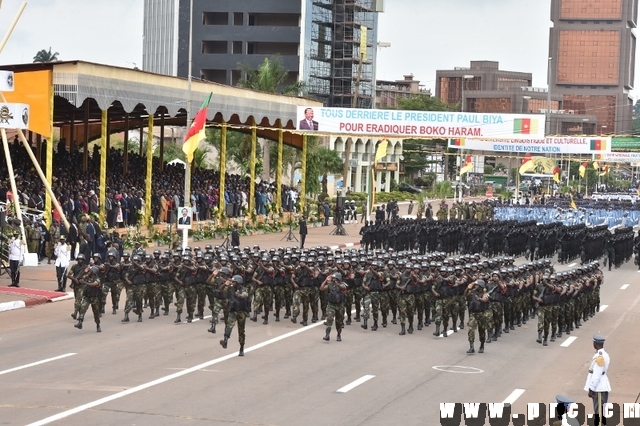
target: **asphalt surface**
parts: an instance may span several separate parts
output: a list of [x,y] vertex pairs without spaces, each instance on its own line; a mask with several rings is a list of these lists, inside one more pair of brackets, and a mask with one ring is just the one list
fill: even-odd
[[[207,332],[208,320],[173,325],[174,312],[149,321],[147,309],[142,323],[120,323],[121,313],[112,316],[109,309],[102,319],[102,333],[96,333],[91,312],[87,312],[83,331],[73,328],[71,300],[0,313],[0,424],[137,425],[438,425],[440,402],[503,402],[517,389],[524,390],[513,403],[513,413],[526,413],[527,402],[550,403],[559,392],[590,408],[590,401],[582,390],[593,351],[591,336],[597,332],[607,337],[606,348],[612,359],[609,375],[613,389],[609,402],[633,402],[638,394],[636,324],[640,310],[636,268],[629,264],[606,273],[600,301],[607,307],[570,335],[577,338],[565,348],[566,335],[545,347],[536,343],[536,319],[487,345],[484,354],[467,355],[467,328],[446,338],[432,336],[434,326],[399,337],[400,325],[390,325],[375,332],[361,329],[356,321],[343,331],[343,342],[335,342],[335,330],[329,343],[323,341],[324,328],[319,322],[306,327],[284,320],[267,324],[248,322],[245,357],[238,357],[237,329],[233,332],[227,350],[220,347],[221,324],[216,335]],[[331,228],[314,228],[308,245],[338,245],[328,234]],[[265,237],[261,246],[280,246],[277,236]],[[42,265],[37,273],[55,275],[52,266]],[[337,391],[362,377],[362,383],[342,393]],[[54,283],[43,276],[31,283],[45,286]]]

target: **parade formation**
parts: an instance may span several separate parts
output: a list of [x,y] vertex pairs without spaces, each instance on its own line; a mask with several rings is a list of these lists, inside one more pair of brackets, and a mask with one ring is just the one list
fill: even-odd
[[[549,225],[492,221],[460,221],[440,222],[398,218],[393,221],[363,226],[363,242],[361,249],[333,250],[328,247],[261,249],[257,246],[226,248],[222,246],[187,247],[183,250],[146,253],[141,247],[121,256],[116,249],[109,249],[104,263],[97,252],[88,260],[81,253],[69,268],[67,276],[75,295],[73,318],[77,320],[76,327],[81,330],[87,308],[92,307],[98,332],[101,318],[110,308],[113,315],[123,308],[122,323],[130,322],[130,312],[141,322],[146,309],[150,319],[168,315],[175,308],[174,323],[180,324],[186,304],[186,323],[205,318],[205,306],[212,314],[207,332],[216,333],[219,322],[224,321],[222,345],[224,349],[237,322],[241,357],[244,353],[246,319],[267,324],[287,319],[302,326],[325,321],[325,341],[329,341],[334,326],[337,341],[341,341],[343,329],[357,322],[363,330],[374,331],[397,324],[399,336],[413,334],[433,325],[432,336],[448,337],[468,326],[469,353],[476,353],[476,334],[479,342],[478,353],[484,352],[485,345],[537,318],[537,335],[531,337],[544,346],[579,327],[599,310],[603,274],[597,261],[581,252],[572,253],[565,259],[590,258],[579,267],[565,271],[557,271],[550,257],[539,257],[546,238],[554,238],[560,250],[565,235],[576,231],[559,225],[550,232]],[[386,227],[388,235],[412,235],[417,238],[406,243],[403,238],[388,238],[379,244],[364,241],[372,227]],[[466,243],[473,242],[469,235],[475,235],[482,253],[470,253]],[[518,255],[527,255],[525,263],[515,264]],[[123,307],[119,301],[123,288],[127,296]],[[612,237],[608,230],[596,230],[594,234],[607,233]],[[496,239],[495,234],[507,233]]]

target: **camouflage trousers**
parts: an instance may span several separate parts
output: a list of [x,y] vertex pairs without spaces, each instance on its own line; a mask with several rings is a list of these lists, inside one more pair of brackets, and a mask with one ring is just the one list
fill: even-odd
[[280,309],[286,306],[288,312],[290,308],[290,305],[287,305],[285,301],[286,287],[282,285],[277,285],[273,287],[273,296],[275,307],[275,313],[279,313]]
[[143,311],[143,297],[145,290],[145,284],[133,284],[126,287],[126,294],[125,313],[127,314],[133,310],[134,314],[141,315]]
[[352,306],[354,306],[356,311],[356,317],[360,316],[362,297],[362,293],[360,288],[350,288],[346,294],[345,309],[347,318],[351,319]]
[[328,299],[327,300],[328,291],[326,290],[322,291],[318,289],[318,295],[320,307],[320,311],[323,317],[326,317],[327,313]]
[[206,299],[207,295],[206,290],[206,284],[204,283],[196,283],[195,286],[197,297],[197,312],[199,313],[204,312],[204,308],[206,303]]
[[436,304],[434,322],[438,327],[441,323],[444,327],[448,327],[449,319],[451,318],[454,325],[457,318],[457,310],[458,306],[455,299],[452,297],[447,297],[445,298],[441,298],[436,300]]
[[160,284],[162,300],[164,304],[165,309],[168,311],[170,305],[173,300],[173,296],[175,292],[175,281],[161,281]]
[[272,288],[268,285],[256,286],[254,301],[254,310],[257,316],[257,312],[262,309],[267,316],[271,308],[272,302]]
[[471,345],[475,342],[475,338],[476,330],[478,331],[480,343],[484,343],[486,340],[486,333],[490,326],[490,320],[492,317],[492,312],[489,310],[479,312],[470,312],[469,317],[468,328],[469,326],[468,335],[468,340]]
[[186,285],[184,288],[184,292],[186,304],[187,312],[188,316],[193,316],[194,312],[195,312],[197,295],[197,290],[195,285]]
[[238,336],[240,345],[245,345],[245,328],[247,316],[247,313],[243,311],[230,311],[229,314],[225,329],[225,337],[229,338],[237,321],[238,327]]
[[176,283],[175,285],[174,283],[174,288],[176,300],[175,304],[177,313],[180,314],[183,312],[183,308],[185,301],[185,286]]
[[414,312],[417,313],[418,323],[420,324],[422,323],[424,319],[425,303],[425,293],[419,293],[414,295],[415,304],[414,305]]
[[409,320],[409,324],[413,324],[415,298],[414,294],[406,293],[401,293],[398,297],[398,303],[399,319],[402,326],[406,323],[407,317]]
[[285,286],[284,287],[284,305],[287,313],[291,314],[291,307],[293,303],[293,295],[294,291],[292,286],[289,284]]
[[563,331],[564,329],[566,310],[566,302],[559,303],[561,304],[556,305],[556,327],[552,328],[555,330]]
[[101,305],[101,310],[105,308],[107,301],[107,297],[110,291],[111,295],[112,309],[118,309],[119,305],[119,301],[123,286],[122,280],[115,280],[117,281],[108,282],[104,283],[102,287]]
[[558,318],[560,311],[559,305],[556,304],[551,307],[551,315],[550,320],[551,330],[551,334],[554,334],[558,326]]
[[551,320],[553,315],[553,306],[549,305],[539,305],[537,312],[538,320],[537,327],[537,331],[543,333],[545,338],[548,337],[550,324],[551,324]]
[[102,306],[100,297],[90,297],[84,296],[81,303],[78,318],[79,321],[83,321],[86,312],[90,304],[92,309],[94,317],[95,324],[100,324],[100,318],[101,306]]
[[159,306],[161,299],[161,288],[159,282],[155,281],[146,283],[146,297],[148,300],[149,306],[152,312],[159,308]]
[[345,314],[345,308],[344,303],[340,303],[336,304],[332,303],[328,303],[327,308],[327,317],[325,322],[326,328],[326,334],[330,333],[334,320],[335,319],[336,328],[337,334],[340,334],[343,327],[344,318]]
[[319,292],[319,287],[310,287],[309,290],[309,296],[310,306],[313,318],[317,319],[318,315]]
[[362,300],[363,310],[362,318],[366,319],[370,318],[370,314],[373,314],[373,317],[376,321],[378,318],[378,314],[380,307],[380,292],[374,291],[372,292],[366,292]]
[[82,300],[84,296],[85,285],[75,283],[73,284],[74,300],[74,311],[79,312],[82,302]]
[[300,306],[302,303],[302,310],[303,322],[308,320],[309,307],[310,299],[310,293],[311,287],[300,287],[294,291],[293,296],[293,303],[292,314],[293,318],[297,318],[300,314]]
[[210,302],[212,302],[209,308],[212,312],[212,316],[211,321],[212,324],[217,324],[219,320],[219,316],[221,311],[223,312],[223,317],[225,324],[228,320],[229,313],[228,310],[228,300],[219,298],[215,296],[212,300],[210,297]]
[[458,295],[453,297],[456,299],[457,305],[457,313],[459,321],[460,324],[464,324],[465,320],[465,317],[467,309],[467,300],[464,295]]
[[491,319],[490,323],[490,327],[493,327],[498,332],[501,328],[504,314],[503,303],[496,301],[492,301],[490,304]]
[[[205,284],[205,294],[208,299],[209,303],[208,307],[212,312],[213,315],[213,308],[215,301],[215,293],[216,289],[215,285],[211,285],[207,284],[206,286]],[[211,323],[212,321],[213,323],[213,317],[212,319]]]
[[571,299],[566,302],[565,307],[564,313],[565,315],[564,322],[565,328],[568,327],[572,327],[574,322],[575,312],[575,300]]
[[393,290],[388,293],[389,295],[389,306],[394,319],[396,318],[398,307],[398,294],[397,290]]

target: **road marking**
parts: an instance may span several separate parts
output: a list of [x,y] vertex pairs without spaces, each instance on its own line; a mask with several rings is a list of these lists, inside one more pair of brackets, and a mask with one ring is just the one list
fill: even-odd
[[337,390],[336,392],[339,393],[346,393],[356,387],[366,382],[375,377],[374,375],[366,375],[362,377]]
[[[70,416],[124,397],[184,376],[230,359],[237,358],[237,353],[235,352],[200,364],[157,379],[99,399],[62,412],[48,417],[30,424],[27,426],[39,426],[44,425],[66,418]],[[245,354],[283,340],[319,326],[324,326],[323,322],[320,321],[315,324],[303,327],[268,340],[245,349]]]
[[603,312],[604,310],[608,308],[609,305],[601,305],[599,309],[599,312]]
[[354,243],[345,243],[345,248],[347,248],[354,247]]
[[619,289],[623,290],[627,289],[629,286],[629,284],[625,284]]
[[572,336],[568,338],[559,346],[563,347],[567,347],[573,343],[577,338],[576,336]]
[[50,358],[32,363],[21,366],[6,370],[2,371],[0,371],[0,375],[8,374],[9,373],[24,369],[42,364],[49,362],[55,361],[61,359],[71,356],[76,355],[76,353],[66,353],[68,354],[61,355],[56,357]]
[[526,391],[523,389],[515,389],[503,402],[503,404],[512,404]]
[[577,265],[577,263],[572,263],[567,266],[570,268],[571,268]]
[[[447,331],[447,336],[449,336],[453,334],[454,332],[454,331],[450,329],[450,330]],[[443,338],[441,337],[445,337],[442,334],[442,332],[438,337]]]
[[440,365],[438,366],[433,366],[432,369],[444,372],[460,374],[477,374],[482,373],[485,371],[478,368],[472,367],[453,365]]

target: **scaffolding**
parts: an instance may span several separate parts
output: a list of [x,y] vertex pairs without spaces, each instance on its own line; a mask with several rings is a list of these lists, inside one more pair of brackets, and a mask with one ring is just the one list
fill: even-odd
[[[374,69],[376,9],[376,0],[312,0],[312,23],[310,57],[310,69],[308,85],[309,94],[323,102],[327,107],[360,108],[372,108],[375,94]],[[366,52],[361,52],[360,43],[363,30],[367,31],[366,40]]]

